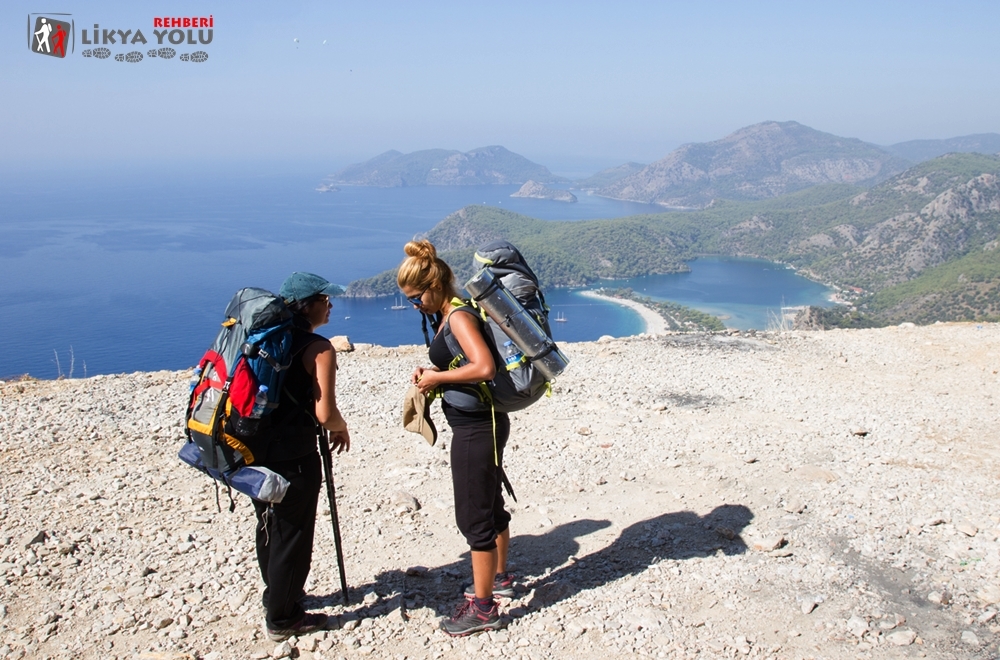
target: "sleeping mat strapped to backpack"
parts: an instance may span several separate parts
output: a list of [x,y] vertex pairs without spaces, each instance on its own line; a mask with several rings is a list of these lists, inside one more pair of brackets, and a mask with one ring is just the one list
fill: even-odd
[[[550,391],[550,382],[566,368],[568,360],[553,341],[548,320],[548,310],[536,276],[515,246],[505,241],[496,241],[480,248],[474,256],[480,269],[464,286],[472,297],[470,303],[483,322],[484,333],[498,369],[493,380],[478,387],[470,386],[445,389],[443,397],[452,406],[467,411],[494,410],[500,412],[512,412],[526,408]],[[460,346],[447,325],[444,329],[444,337],[453,355],[460,356],[455,366],[464,364]],[[470,311],[468,307],[460,307],[454,311]]]

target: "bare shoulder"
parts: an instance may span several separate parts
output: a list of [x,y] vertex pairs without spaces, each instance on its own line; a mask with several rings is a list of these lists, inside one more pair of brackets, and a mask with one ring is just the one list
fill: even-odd
[[307,370],[312,374],[316,364],[321,361],[328,360],[336,360],[335,354],[335,350],[329,340],[324,338],[320,338],[311,342],[302,352],[302,361]]

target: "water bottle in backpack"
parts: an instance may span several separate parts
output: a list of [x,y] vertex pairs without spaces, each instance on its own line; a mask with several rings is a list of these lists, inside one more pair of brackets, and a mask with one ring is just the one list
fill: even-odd
[[508,372],[519,367],[524,355],[511,339],[504,343],[504,358]]
[[251,412],[249,416],[254,419],[260,419],[263,415],[267,407],[268,399],[268,386],[261,384],[258,389]]
[[194,370],[191,378],[189,380],[189,392],[193,392],[196,387],[200,381],[203,368],[199,367]]

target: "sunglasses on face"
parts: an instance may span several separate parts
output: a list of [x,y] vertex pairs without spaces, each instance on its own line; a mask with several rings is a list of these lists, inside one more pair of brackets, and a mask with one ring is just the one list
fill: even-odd
[[406,299],[408,302],[416,306],[422,306],[422,296],[426,293],[428,289],[426,289],[416,296],[412,297],[407,296]]

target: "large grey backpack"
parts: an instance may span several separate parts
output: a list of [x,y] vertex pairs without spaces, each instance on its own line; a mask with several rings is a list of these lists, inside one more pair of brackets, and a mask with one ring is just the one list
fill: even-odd
[[[516,247],[505,241],[496,241],[480,248],[474,257],[481,270],[465,285],[473,297],[467,306],[458,306],[453,313],[471,313],[481,320],[484,335],[495,362],[497,371],[493,380],[486,383],[445,388],[443,395],[444,400],[458,409],[473,412],[489,410],[512,412],[526,408],[550,391],[550,380],[565,367],[566,360],[552,340],[547,308],[537,277]],[[446,323],[442,331],[449,349],[454,356],[453,369],[466,363],[461,347]],[[553,361],[562,365],[554,370],[545,368]],[[507,356],[515,351],[521,358],[511,360]],[[539,369],[539,361],[544,359],[547,363]],[[497,309],[507,310],[498,314]]]

